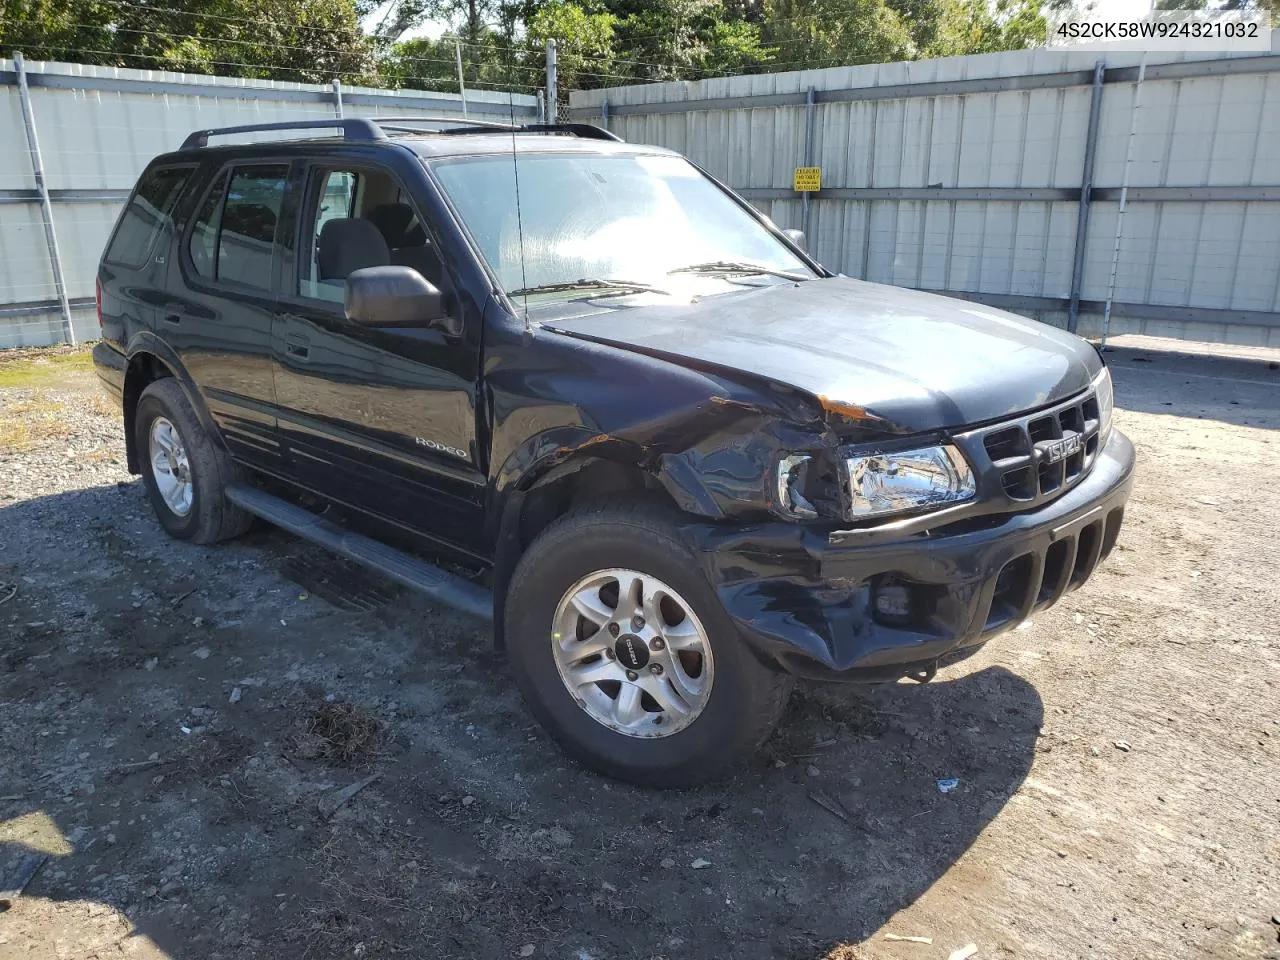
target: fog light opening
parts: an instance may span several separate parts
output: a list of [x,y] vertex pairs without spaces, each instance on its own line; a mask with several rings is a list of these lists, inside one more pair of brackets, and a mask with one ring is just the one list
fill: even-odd
[[911,622],[913,618],[912,590],[909,584],[897,577],[880,577],[875,584],[873,592],[873,602],[876,619],[890,625],[904,625]]

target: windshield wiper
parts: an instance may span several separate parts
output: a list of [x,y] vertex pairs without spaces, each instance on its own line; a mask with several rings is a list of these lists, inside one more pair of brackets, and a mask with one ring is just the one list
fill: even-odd
[[796,281],[806,280],[810,278],[771,268],[763,265],[746,262],[728,261],[711,261],[677,268],[669,271],[667,274],[688,273],[713,275],[718,274],[761,275],[775,276]]
[[636,292],[649,292],[667,295],[668,291],[644,282],[612,279],[583,278],[576,280],[542,284],[507,292],[509,296],[520,296],[529,294],[561,292],[580,290],[613,290],[617,292],[602,295],[613,296]]

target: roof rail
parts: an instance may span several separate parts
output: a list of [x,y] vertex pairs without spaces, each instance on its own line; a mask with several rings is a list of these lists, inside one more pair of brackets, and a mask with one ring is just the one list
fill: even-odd
[[384,129],[399,132],[414,132],[404,125],[418,123],[436,123],[455,128],[436,131],[445,134],[457,135],[495,131],[526,133],[563,133],[585,138],[606,140],[620,142],[621,138],[600,127],[584,123],[535,123],[519,125],[503,123],[495,121],[461,118],[427,117],[378,117],[369,119]]
[[603,128],[592,124],[572,123],[545,123],[529,124],[519,128],[523,132],[567,133],[577,137],[618,142],[623,142],[622,138]]
[[389,116],[366,118],[372,123],[376,124],[384,129],[397,129],[397,125],[426,123],[478,128],[508,130],[517,129],[511,125],[495,121],[453,117],[411,116]]
[[[450,135],[493,132],[563,134],[584,138],[621,142],[621,138],[603,128],[584,123],[541,123],[514,125],[491,121],[449,117],[378,117],[364,118],[304,120],[242,125],[195,131],[183,141],[180,150],[207,148],[209,137],[245,133],[292,130],[341,129],[344,139],[350,141],[379,141],[388,139],[387,132],[406,133],[433,132]],[[421,124],[443,125],[441,130],[425,131],[418,129]]]
[[234,126],[195,131],[184,140],[180,150],[207,148],[209,136],[266,131],[321,129],[341,129],[345,140],[364,141],[377,141],[387,139],[386,134],[375,123],[363,118],[333,119],[288,121]]

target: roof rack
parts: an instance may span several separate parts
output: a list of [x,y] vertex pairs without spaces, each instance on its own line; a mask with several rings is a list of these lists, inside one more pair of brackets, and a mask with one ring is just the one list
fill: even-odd
[[[499,132],[545,134],[567,134],[576,137],[621,142],[621,138],[603,128],[583,123],[539,123],[515,125],[491,121],[451,117],[426,117],[416,116],[285,121],[206,129],[193,132],[182,143],[180,150],[207,148],[209,137],[266,131],[340,129],[345,140],[370,142],[389,139],[387,133],[436,133],[444,135],[458,135]],[[440,129],[429,131],[418,128],[422,124],[440,125]]]
[[195,131],[184,140],[180,150],[207,148],[209,136],[279,130],[328,129],[341,129],[345,140],[364,141],[375,141],[388,139],[386,135],[374,122],[361,118],[344,119],[304,120],[241,125]]

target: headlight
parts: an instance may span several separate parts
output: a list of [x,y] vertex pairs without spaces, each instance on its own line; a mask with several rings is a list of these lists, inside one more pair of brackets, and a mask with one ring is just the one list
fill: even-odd
[[847,462],[850,487],[851,513],[854,520],[935,507],[968,500],[976,494],[976,485],[971,468],[959,450],[949,444],[890,453],[876,453],[848,458]]
[[1105,366],[1093,382],[1099,413],[1099,449],[1106,443],[1111,427],[1114,404],[1114,388],[1109,369]]

